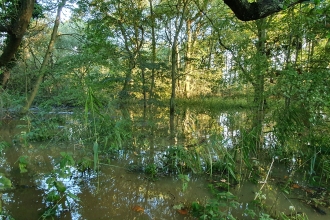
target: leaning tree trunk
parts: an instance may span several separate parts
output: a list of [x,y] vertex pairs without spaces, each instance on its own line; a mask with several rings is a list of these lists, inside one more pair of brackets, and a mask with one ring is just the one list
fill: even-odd
[[62,10],[65,5],[67,0],[63,0],[59,3],[57,11],[57,14],[54,25],[50,41],[49,42],[48,47],[46,52],[41,66],[39,71],[39,75],[32,92],[27,101],[24,107],[22,109],[20,113],[25,114],[31,106],[35,98],[45,75],[45,71],[49,60],[53,51],[54,47],[57,37],[58,28],[60,23],[60,15]]

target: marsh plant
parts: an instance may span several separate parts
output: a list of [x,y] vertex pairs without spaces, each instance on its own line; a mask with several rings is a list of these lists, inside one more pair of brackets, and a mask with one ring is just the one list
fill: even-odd
[[236,200],[236,198],[232,193],[228,192],[218,192],[214,190],[212,184],[210,187],[214,194],[215,198],[208,201],[205,205],[201,205],[199,202],[195,202],[191,204],[191,214],[199,219],[208,219],[212,220],[219,219],[235,219],[233,215],[232,214],[232,210],[238,208],[239,204]]
[[48,187],[48,190],[46,198],[46,204],[47,206],[45,211],[40,218],[45,219],[50,217],[52,218],[59,212],[63,211],[67,207],[70,211],[71,203],[79,201],[79,198],[69,190],[65,183],[65,180],[73,175],[72,170],[74,170],[76,165],[74,160],[72,154],[63,152],[61,152],[61,158],[57,166],[52,172],[46,180],[46,183]]
[[159,170],[156,164],[152,163],[150,163],[146,165],[145,169],[145,173],[150,176],[150,180],[157,180],[158,170]]

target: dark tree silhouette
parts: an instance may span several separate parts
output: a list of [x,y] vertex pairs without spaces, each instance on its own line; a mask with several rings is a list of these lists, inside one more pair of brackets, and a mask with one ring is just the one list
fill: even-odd
[[[0,68],[5,67],[14,59],[14,56],[17,51],[25,33],[28,26],[30,22],[34,8],[35,0],[18,0],[14,7],[16,7],[15,9],[16,13],[14,14],[9,13],[7,18],[2,18],[3,22],[0,23],[0,32],[5,34],[6,37],[5,44],[3,47],[2,53],[0,57]],[[5,85],[4,79],[7,78],[5,74],[0,74],[0,85]],[[3,21],[8,20],[8,23]]]
[[236,16],[239,19],[243,21],[257,20],[258,19],[263,18],[287,8],[307,0],[257,0],[253,2],[249,2],[248,0],[224,0],[224,3],[229,6]]

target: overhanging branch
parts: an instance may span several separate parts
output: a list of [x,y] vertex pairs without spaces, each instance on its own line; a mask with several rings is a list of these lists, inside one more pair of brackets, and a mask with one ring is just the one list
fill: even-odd
[[224,0],[224,3],[229,6],[239,20],[246,21],[256,20],[262,18],[264,18],[270,15],[300,3],[307,0],[257,0],[254,2],[250,2],[247,0]]

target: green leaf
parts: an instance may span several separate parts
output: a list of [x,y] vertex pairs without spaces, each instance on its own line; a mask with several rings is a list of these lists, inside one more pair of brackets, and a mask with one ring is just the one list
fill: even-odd
[[64,183],[60,181],[56,181],[55,184],[56,189],[60,192],[65,192],[66,188],[67,187],[63,184]]
[[54,190],[52,191],[49,193],[48,192],[47,199],[48,201],[55,202],[59,200],[60,199],[60,195]]
[[22,155],[24,156],[20,156],[18,160],[20,164],[21,163],[24,164],[28,164],[28,156]]
[[67,194],[67,196],[75,200],[76,201],[80,201],[80,199],[75,195],[70,192],[65,193]]
[[174,205],[173,207],[174,209],[179,210],[185,207],[184,206],[183,204],[177,204],[179,205]]
[[3,173],[0,173],[0,190],[3,190],[10,189],[12,186],[11,180],[5,177]]
[[94,143],[93,149],[94,155],[94,170],[96,171],[98,159],[98,144],[96,140]]
[[47,179],[46,182],[48,185],[52,184],[50,185],[54,184],[55,180],[55,178],[51,177]]

